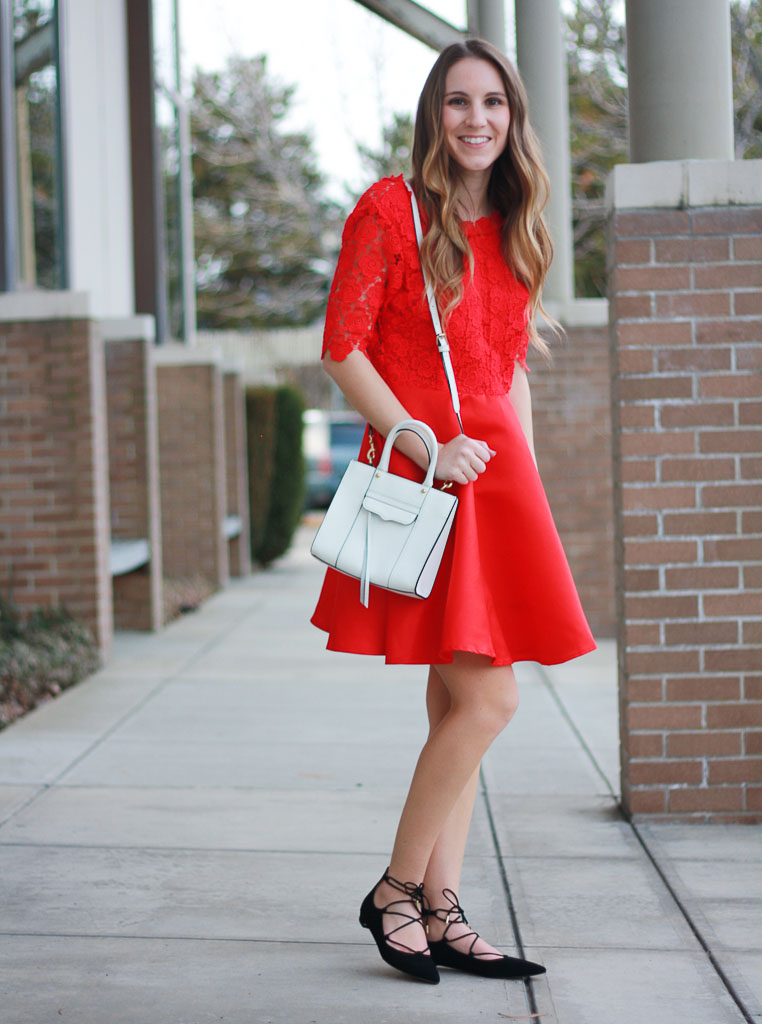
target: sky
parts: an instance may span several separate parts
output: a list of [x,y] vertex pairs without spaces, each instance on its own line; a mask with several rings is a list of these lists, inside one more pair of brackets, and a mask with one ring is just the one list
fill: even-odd
[[[418,96],[436,55],[433,50],[404,34],[352,0],[180,0],[181,60],[186,81],[197,66],[209,72],[223,67],[228,56],[266,56],[269,73],[277,82],[296,86],[288,127],[308,130],[314,139],[319,166],[328,179],[328,191],[335,199],[346,200],[345,183],[356,191],[369,183],[356,149],[358,143],[380,149],[381,127],[396,112],[414,113]],[[430,0],[424,5],[460,28],[466,25],[466,0]],[[514,57],[513,2],[506,0],[507,53]],[[562,6],[568,7],[571,0],[563,0]]]

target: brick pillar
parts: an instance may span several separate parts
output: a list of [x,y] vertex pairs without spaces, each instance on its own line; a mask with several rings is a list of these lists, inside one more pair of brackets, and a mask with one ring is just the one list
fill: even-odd
[[236,371],[226,371],[223,376],[225,427],[226,504],[227,515],[238,517],[242,523],[240,533],[228,540],[228,557],[230,573],[235,576],[244,576],[251,572],[251,560],[248,497],[248,468],[245,399],[241,374]]
[[100,325],[106,343],[111,531],[111,542],[142,540],[148,543],[149,558],[147,563],[113,578],[114,623],[118,629],[156,630],[162,625],[162,560],[158,462],[158,429],[155,372],[152,361],[153,320],[149,316],[124,320],[103,320]]
[[112,638],[111,590],[109,567],[108,481],[104,363],[102,345],[88,316],[86,297],[77,293],[37,293],[0,295],[0,591],[12,596],[23,613],[35,607],[63,606],[92,630],[104,658],[109,654]]
[[762,362],[762,161],[694,162],[617,167],[609,182],[614,491],[623,799],[626,809],[636,815],[713,820],[762,820]]
[[192,604],[226,584],[228,579],[227,542],[224,535],[226,484],[222,377],[218,365],[207,358],[195,361],[192,355],[165,345],[155,350],[158,400],[162,551],[168,615],[172,615],[182,605]]
[[[567,326],[565,343],[552,343],[553,363],[549,368],[539,359],[530,357],[535,446],[540,471],[555,521],[567,555],[580,598],[594,634],[598,637],[613,637],[616,630],[614,611],[609,352],[607,326]],[[605,314],[605,302],[588,304]]]

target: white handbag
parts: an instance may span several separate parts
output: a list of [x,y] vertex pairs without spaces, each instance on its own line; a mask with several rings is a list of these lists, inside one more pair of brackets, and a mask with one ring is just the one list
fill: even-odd
[[[368,606],[370,584],[413,597],[426,598],[431,592],[455,515],[458,498],[433,487],[438,450],[437,438],[430,426],[420,420],[408,419],[397,423],[389,432],[378,468],[354,460],[350,462],[311,547],[314,556],[335,569],[360,580],[362,604]],[[412,430],[425,442],[429,456],[429,465],[423,484],[387,472],[394,441],[401,430]],[[441,324],[434,293],[424,273],[424,281],[430,313],[454,411],[462,433],[459,397],[451,363],[447,338]],[[416,197],[406,181],[410,196],[417,243],[420,250],[422,229]]]
[[[426,598],[430,595],[453,522],[458,501],[457,497],[433,487],[438,448],[436,438],[430,427],[422,421],[410,419],[396,424],[388,435],[378,467],[353,460],[348,467],[312,544],[311,552],[316,558],[343,573],[360,580],[362,605],[368,606],[370,584],[413,597]],[[389,472],[388,467],[394,441],[402,430],[409,430],[421,437],[427,448],[430,463],[423,484]]]

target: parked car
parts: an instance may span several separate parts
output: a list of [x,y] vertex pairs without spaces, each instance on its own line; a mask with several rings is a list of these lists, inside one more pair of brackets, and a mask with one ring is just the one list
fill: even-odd
[[306,473],[306,494],[305,503],[308,508],[324,508],[328,506],[350,461],[357,457],[365,429],[365,422],[356,412],[348,411],[339,412],[310,409],[303,413],[303,445]]

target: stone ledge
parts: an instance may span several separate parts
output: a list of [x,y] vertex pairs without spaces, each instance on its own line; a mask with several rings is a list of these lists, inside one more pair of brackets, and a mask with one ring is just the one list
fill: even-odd
[[[556,319],[565,327],[600,327],[607,326],[609,321],[609,304],[606,298],[581,298],[563,302],[548,299],[544,304],[548,313]],[[538,317],[538,326],[542,327],[545,322],[540,313]]]
[[223,351],[215,348],[201,349],[179,343],[168,342],[155,347],[153,351],[153,361],[158,366],[203,365],[221,368],[224,358]]
[[685,160],[681,161],[659,161],[637,164],[618,164],[611,170],[606,182],[606,207],[608,213],[621,209],[661,208],[684,209],[688,207],[762,205],[762,160]]
[[154,317],[149,315],[136,315],[129,317],[107,317],[98,319],[101,336],[105,342],[116,341],[127,341],[144,340],[150,342],[155,342],[156,330]]
[[90,293],[69,291],[49,291],[40,289],[1,293],[0,298],[0,322],[68,320],[90,319],[91,315]]

